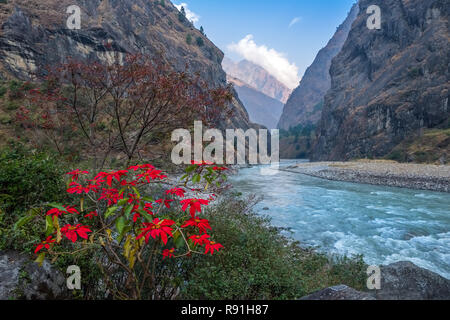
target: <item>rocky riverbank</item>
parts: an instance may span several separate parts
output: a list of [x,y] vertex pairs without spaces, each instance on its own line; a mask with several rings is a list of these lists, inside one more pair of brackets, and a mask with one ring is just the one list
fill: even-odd
[[450,165],[404,164],[387,161],[359,161],[355,162],[327,162],[301,163],[282,169],[289,172],[293,172],[330,180],[396,187],[444,192],[450,193]]
[[380,290],[361,292],[344,285],[337,286],[321,290],[303,298],[300,300],[450,300],[450,280],[430,271],[419,267],[410,262],[399,262],[386,266],[381,266],[381,281]]

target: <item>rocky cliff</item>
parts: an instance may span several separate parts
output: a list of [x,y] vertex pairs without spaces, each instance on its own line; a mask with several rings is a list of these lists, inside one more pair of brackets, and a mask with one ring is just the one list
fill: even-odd
[[[6,3],[0,3],[0,77],[14,77],[22,79],[29,79],[33,73],[40,73],[45,66],[65,62],[69,56],[87,61],[94,59],[109,62],[117,56],[122,57],[126,54],[138,52],[151,55],[162,52],[169,63],[178,70],[184,70],[187,64],[191,71],[200,73],[201,77],[213,86],[226,86],[226,75],[221,66],[223,53],[185,18],[184,19],[170,1],[152,0],[51,0],[34,1],[24,0],[7,0]],[[245,129],[250,126],[247,112],[236,95],[233,104],[234,114],[228,123],[220,123],[221,127],[237,127]],[[68,17],[67,8],[72,5],[81,7],[81,30],[69,30],[66,25]],[[189,37],[193,41],[186,41]]]
[[[420,137],[427,128],[445,128],[449,126],[450,110],[449,106],[450,88],[450,45],[449,18],[450,6],[448,0],[359,0],[360,12],[341,51],[334,59],[330,70],[332,81],[331,90],[326,94],[319,130],[317,143],[314,148],[313,160],[347,160],[352,158],[383,157],[404,140],[415,136]],[[369,30],[366,23],[369,16],[366,11],[370,5],[378,5],[381,9],[381,29]]]
[[304,126],[310,124],[316,125],[321,116],[323,98],[331,86],[331,78],[329,72],[332,60],[339,52],[344,44],[352,25],[358,14],[358,6],[355,4],[350,11],[346,19],[338,28],[335,34],[324,48],[320,50],[311,66],[306,71],[298,87],[293,91],[286,104],[278,126],[281,129],[288,130],[292,127],[300,125]]
[[238,79],[228,76],[227,78],[229,83],[232,83],[238,94],[240,100],[241,100],[249,114],[250,120],[251,122],[263,125],[269,129],[275,129],[283,109],[283,103],[278,100],[268,96],[246,83]]
[[243,60],[237,63],[225,57],[222,64],[225,71],[231,77],[239,79],[259,91],[272,98],[280,101],[284,104],[287,100],[292,91],[292,90],[287,87],[270,74],[263,68],[247,60]]

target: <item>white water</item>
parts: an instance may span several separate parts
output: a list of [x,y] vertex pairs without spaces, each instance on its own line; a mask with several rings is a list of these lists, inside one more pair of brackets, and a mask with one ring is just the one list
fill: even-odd
[[[279,227],[291,228],[294,238],[306,245],[315,246],[328,253],[346,255],[363,254],[366,263],[375,265],[388,264],[400,261],[411,261],[417,265],[438,273],[450,280],[450,194],[433,192],[330,181],[298,174],[281,171],[276,176],[261,176],[259,167],[240,170],[239,174],[231,178],[236,191],[264,196],[264,200],[255,207],[259,213],[270,216],[273,220],[273,224]],[[292,161],[284,161],[281,166],[292,164]]]

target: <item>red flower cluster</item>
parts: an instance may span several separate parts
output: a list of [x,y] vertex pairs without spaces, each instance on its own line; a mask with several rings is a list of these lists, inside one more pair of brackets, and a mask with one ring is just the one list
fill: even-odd
[[84,239],[88,239],[88,235],[86,234],[89,232],[93,232],[87,226],[83,226],[80,224],[73,226],[68,224],[61,228],[61,233],[73,242],[76,242],[78,236]]
[[182,208],[183,211],[186,211],[189,206],[189,212],[192,217],[194,217],[196,213],[197,212],[201,212],[202,209],[201,208],[202,205],[208,205],[209,203],[209,201],[208,200],[200,199],[186,199],[179,202],[183,205]]
[[155,239],[159,236],[166,246],[168,240],[168,236],[173,237],[171,226],[175,224],[175,222],[171,220],[164,220],[160,221],[157,217],[152,223],[144,223],[144,228],[142,228],[142,233],[137,237],[137,241],[138,240],[144,237],[146,242],[148,244],[150,236]]
[[[128,234],[127,240],[131,236],[138,240],[144,239],[147,245],[152,239],[166,246],[172,238],[178,249],[163,248],[162,254],[164,259],[175,257],[175,253],[180,247],[180,242],[173,239],[175,233],[178,239],[183,239],[188,252],[183,255],[190,255],[195,247],[204,246],[204,254],[213,253],[224,247],[211,240],[207,232],[212,230],[209,220],[200,217],[203,207],[208,206],[214,197],[210,196],[208,200],[197,198],[185,199],[186,190],[175,185],[165,191],[165,197],[155,200],[149,197],[142,197],[137,189],[156,180],[164,180],[167,176],[149,164],[130,166],[127,170],[99,172],[91,181],[85,177],[91,173],[78,169],[66,174],[70,177],[67,193],[82,196],[79,211],[73,206],[54,205],[46,214],[52,217],[55,229],[53,235],[48,236],[46,240],[38,244],[35,251],[37,253],[44,249],[49,250],[53,244],[60,243],[61,237],[67,239],[74,243],[81,239],[87,240],[92,232],[91,241],[100,240],[106,236],[110,239],[119,235],[123,238],[123,232]],[[100,221],[111,226],[116,226],[116,231],[101,229],[96,233],[108,232],[102,235],[94,233],[92,227],[82,224],[83,220]],[[77,215],[73,219],[78,222],[72,224],[66,224],[60,228],[58,219],[68,214]],[[170,215],[175,215],[177,211],[187,213],[188,217],[184,219],[177,217],[170,219]],[[227,168],[213,166],[213,171],[223,171]],[[214,165],[203,161],[199,166],[210,166]],[[94,219],[102,215],[101,221]],[[101,212],[105,209],[106,204],[106,210],[103,217]],[[154,209],[154,203],[160,204]],[[57,233],[58,241],[54,238]]]

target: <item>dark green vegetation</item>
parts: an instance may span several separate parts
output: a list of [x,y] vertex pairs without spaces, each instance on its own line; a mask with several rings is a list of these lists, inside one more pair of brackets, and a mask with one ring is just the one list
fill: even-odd
[[299,125],[288,130],[280,130],[280,157],[283,159],[304,159],[309,158],[314,143],[316,126],[311,124],[303,126]]
[[64,190],[65,184],[63,180],[63,176],[65,171],[60,159],[56,158],[55,156],[35,151],[26,150],[21,147],[13,147],[3,149],[0,154],[0,250],[7,249],[15,249],[20,251],[33,252],[36,244],[41,241],[42,234],[42,226],[34,223],[27,225],[27,229],[21,226],[20,218],[32,208],[38,207],[44,203],[63,200],[65,196]]

